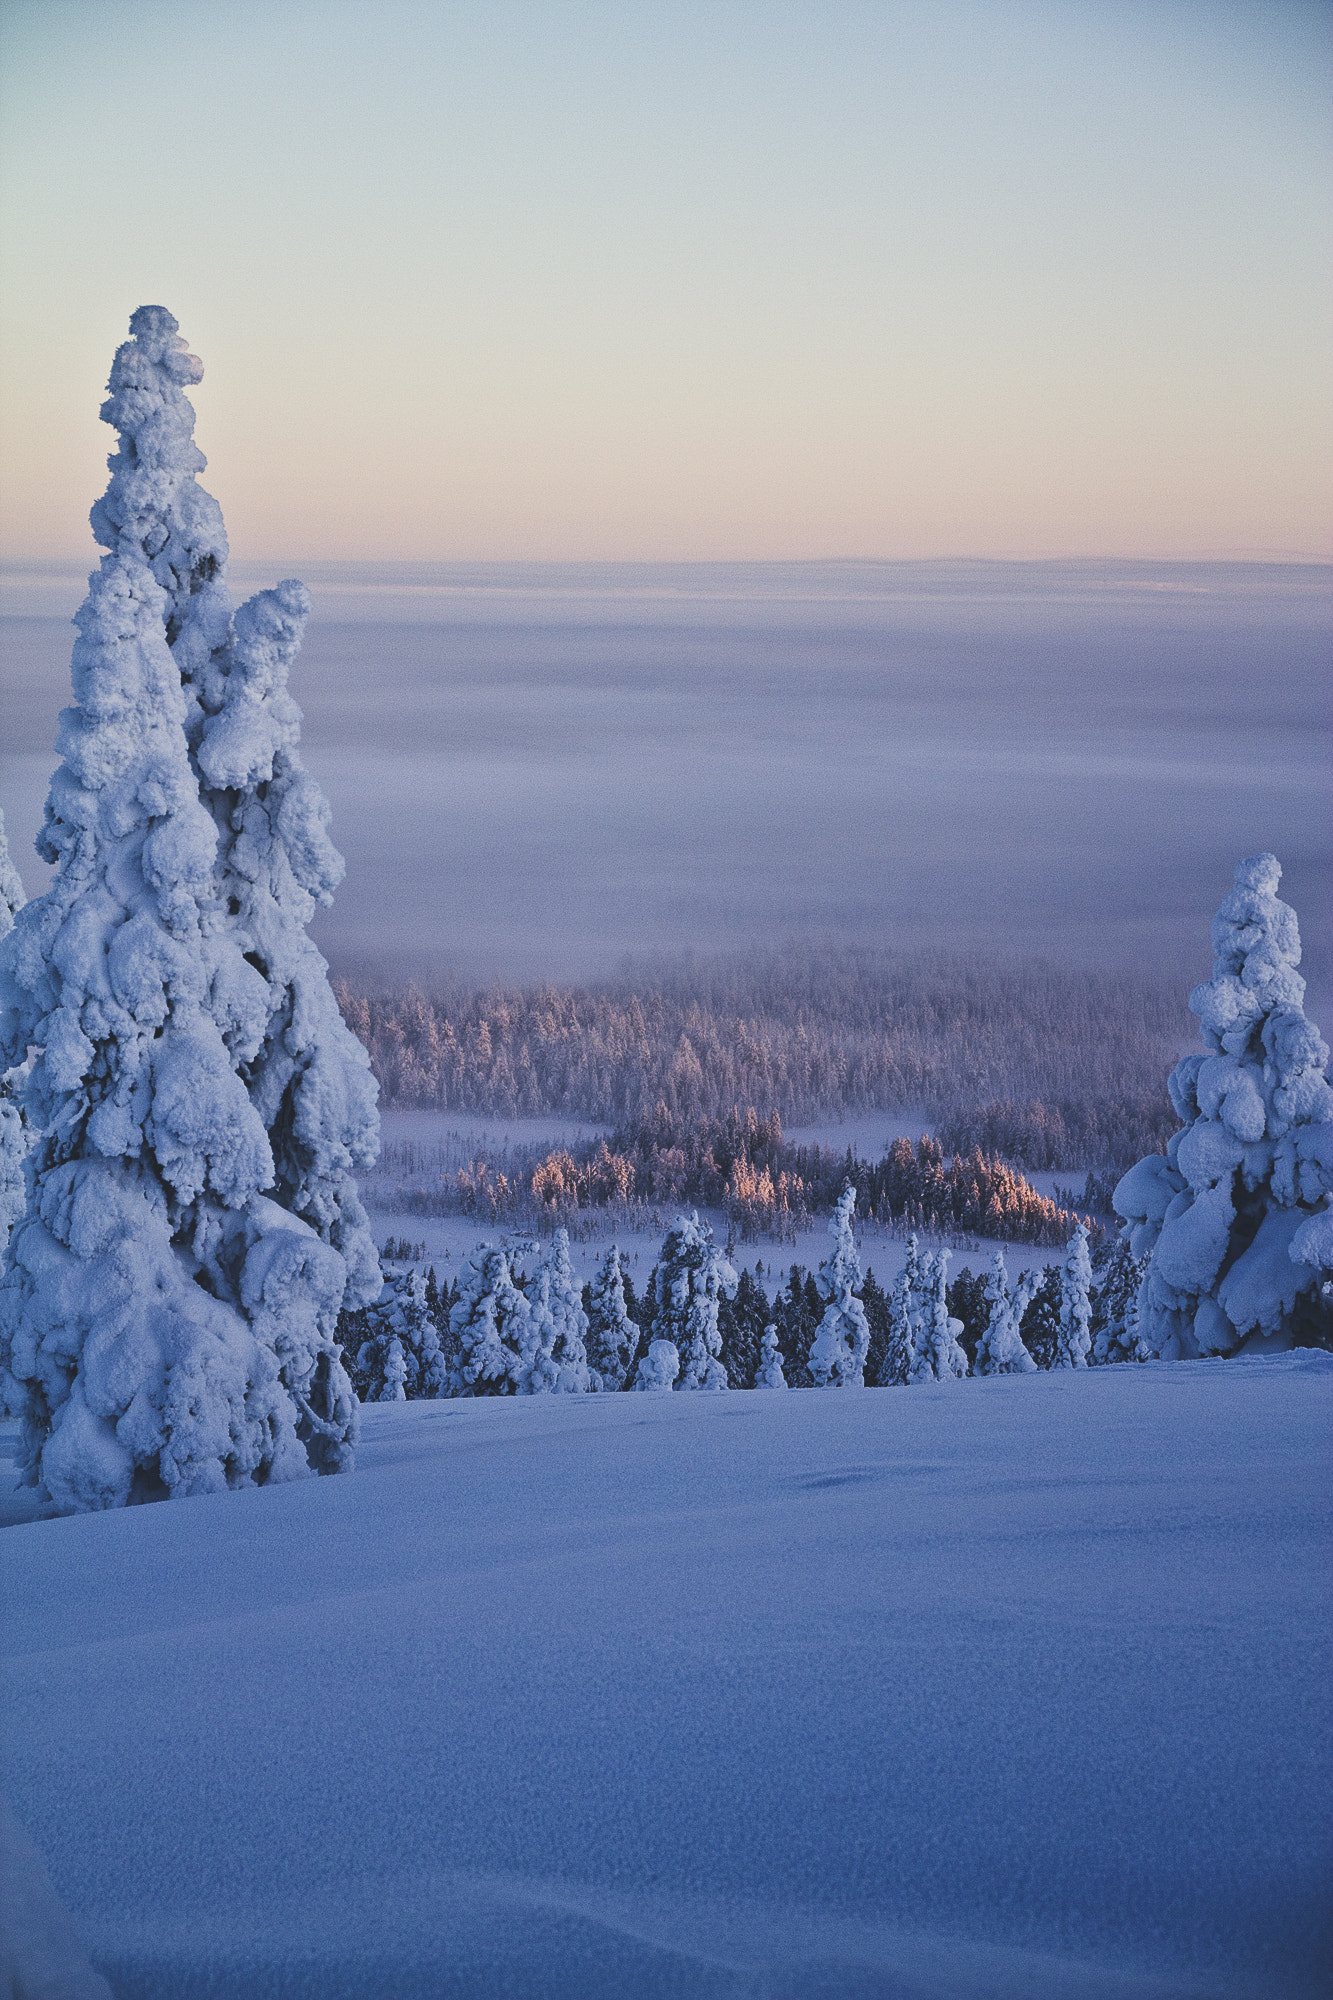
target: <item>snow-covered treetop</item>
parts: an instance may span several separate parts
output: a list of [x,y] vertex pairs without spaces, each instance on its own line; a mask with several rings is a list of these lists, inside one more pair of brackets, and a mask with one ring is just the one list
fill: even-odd
[[1267,853],[1243,859],[1235,868],[1234,887],[1222,903],[1210,929],[1215,958],[1212,978],[1195,989],[1188,1004],[1199,1020],[1208,1046],[1239,1056],[1246,1052],[1252,1033],[1267,1013],[1277,1006],[1301,1007],[1305,984],[1295,969],[1302,958],[1296,912],[1275,895],[1283,871],[1273,855]]
[[[161,306],[140,307],[130,318],[130,339],[117,350],[108,384],[110,393],[99,414],[119,432],[119,448],[107,458],[112,482],[89,516],[96,541],[107,550],[146,564],[173,602],[166,635],[171,644],[191,598],[220,577],[229,553],[221,509],[194,479],[208,462],[193,440],[195,410],[181,390],[202,380],[203,365],[180,338],[176,319]],[[214,642],[226,632],[225,614]]]
[[853,1231],[856,1197],[855,1189],[850,1182],[844,1188],[828,1226],[830,1235],[834,1240],[834,1249],[821,1266],[817,1278],[818,1289],[825,1300],[844,1305],[862,1284],[862,1273]]

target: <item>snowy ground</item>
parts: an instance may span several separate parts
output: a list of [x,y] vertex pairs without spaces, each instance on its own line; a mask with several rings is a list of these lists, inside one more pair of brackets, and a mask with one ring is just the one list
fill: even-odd
[[6,1607],[0,1694],[6,1789],[119,2000],[321,1996],[895,1996],[903,2000],[1325,1995],[1329,1989],[1330,1736],[1327,1529],[1333,1357],[1298,1356],[962,1382],[912,1390],[415,1404],[368,1410],[360,1468],[349,1478],[17,1527],[0,1536]]

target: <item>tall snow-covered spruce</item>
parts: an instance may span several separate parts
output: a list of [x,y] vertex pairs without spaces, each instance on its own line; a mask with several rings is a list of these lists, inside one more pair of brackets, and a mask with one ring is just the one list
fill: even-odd
[[821,1296],[828,1301],[820,1326],[810,1351],[809,1366],[817,1387],[862,1387],[870,1337],[869,1328],[859,1291],[863,1280],[853,1232],[856,1192],[849,1182],[838,1201],[829,1230],[834,1239],[834,1248],[819,1270],[817,1282]]
[[[682,1390],[722,1391],[728,1388],[728,1378],[720,1357],[719,1305],[722,1295],[734,1296],[738,1275],[714,1242],[712,1228],[693,1213],[688,1218],[680,1214],[665,1239],[648,1289],[653,1339],[636,1373],[636,1388],[675,1387]],[[669,1348],[679,1362],[679,1375],[664,1379],[670,1365]]]
[[[21,1068],[6,1069],[0,1056],[0,1261],[3,1257],[13,1224],[23,1212],[25,1199],[23,1165],[29,1142],[29,1129],[18,1099],[23,1077]],[[25,899],[22,883],[8,851],[3,812],[0,810],[0,940],[8,934]],[[0,1380],[0,1403],[5,1397],[4,1384]]]
[[9,1063],[38,1046],[22,1098],[35,1132],[32,1202],[15,1229],[0,1292],[0,1356],[24,1389],[25,1476],[69,1511],[351,1468],[358,1413],[335,1338],[338,1311],[379,1291],[377,1262],[351,1174],[378,1150],[375,1087],[364,1051],[345,1028],[304,923],[337,883],[342,865],[326,839],[327,808],[294,754],[300,716],[284,685],[308,603],[301,585],[284,584],[231,615],[222,514],[194,477],[204,466],[183,388],[203,375],[163,308],[140,308],[114,361],[103,418],[120,433],[108,490],[91,515],[104,555],[76,621],[72,707],[64,711],[39,853],[58,870],[49,892],[26,906],[0,948],[0,1048]]
[[1296,913],[1275,895],[1282,871],[1273,855],[1243,859],[1212,927],[1214,973],[1189,996],[1206,1048],[1178,1062],[1169,1080],[1170,1099],[1183,1124],[1163,1155],[1144,1158],[1119,1182],[1113,1197],[1133,1257],[1149,1256],[1137,1300],[1136,1334],[1144,1352],[1172,1358],[1231,1353],[1249,1339],[1278,1347],[1333,1341],[1333,1311],[1322,1287],[1321,1243],[1331,1236],[1327,1205],[1333,1190],[1333,1092],[1326,1077],[1330,1051],[1303,1011],[1304,982],[1297,971],[1301,952]]

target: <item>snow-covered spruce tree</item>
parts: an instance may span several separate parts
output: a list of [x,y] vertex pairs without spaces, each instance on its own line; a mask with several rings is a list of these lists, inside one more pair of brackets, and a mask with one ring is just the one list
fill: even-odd
[[821,1296],[828,1302],[808,1359],[816,1387],[863,1387],[865,1361],[871,1335],[858,1291],[863,1277],[853,1231],[856,1191],[849,1182],[839,1199],[829,1227],[835,1246],[816,1276]]
[[632,1386],[635,1391],[657,1392],[671,1390],[676,1384],[680,1368],[679,1352],[673,1341],[656,1336],[649,1343],[647,1351],[639,1360]]
[[0,1339],[26,1389],[26,1475],[68,1510],[350,1467],[357,1414],[334,1334],[340,1303],[378,1290],[378,1272],[350,1175],[377,1147],[374,1086],[365,1054],[340,1024],[320,959],[303,935],[316,874],[330,891],[322,802],[307,779],[299,803],[275,796],[247,830],[244,893],[220,844],[214,799],[200,797],[198,661],[233,650],[221,512],[194,480],[203,463],[183,387],[203,374],[162,308],[141,308],[114,363],[103,417],[121,433],[108,490],[91,517],[105,555],[75,624],[74,707],[65,712],[39,852],[59,871],[0,948],[0,1009],[6,1050],[41,1045],[23,1096],[39,1135],[34,1158],[34,1210],[17,1230],[0,1296]]
[[1058,1336],[1052,1365],[1058,1367],[1085,1367],[1091,1347],[1090,1329],[1092,1268],[1088,1248],[1088,1229],[1085,1223],[1078,1223],[1070,1240],[1061,1274],[1061,1292]]
[[613,1243],[599,1266],[591,1288],[591,1311],[588,1316],[587,1352],[590,1365],[598,1376],[604,1390],[617,1391],[623,1388],[628,1366],[638,1340],[639,1330],[629,1317],[626,1303],[620,1253],[617,1245]]
[[776,1324],[771,1323],[764,1328],[760,1361],[755,1380],[756,1389],[784,1390],[788,1387],[783,1370],[781,1353],[778,1344]]
[[355,1379],[362,1401],[399,1400],[385,1388],[392,1379],[401,1382],[405,1399],[437,1398],[446,1392],[445,1368],[438,1333],[427,1303],[425,1277],[412,1270],[394,1277],[383,1300],[365,1311],[366,1333],[356,1357]]
[[1048,1370],[1057,1365],[1057,1353],[1061,1336],[1062,1275],[1059,1267],[1053,1264],[1046,1266],[1027,1305],[1020,1316],[1019,1327],[1020,1338],[1039,1370]]
[[1171,1359],[1233,1352],[1248,1340],[1270,1345],[1327,1344],[1333,1335],[1333,1315],[1321,1292],[1318,1267],[1302,1258],[1333,1185],[1333,1094],[1327,1078],[1329,1049],[1303,1011],[1304,982],[1296,970],[1301,954],[1296,913],[1275,895],[1282,871],[1272,854],[1243,859],[1212,927],[1214,973],[1190,995],[1190,1009],[1198,1016],[1206,1051],[1183,1058],[1169,1077],[1171,1101],[1182,1123],[1163,1156],[1148,1156],[1122,1178],[1112,1197],[1133,1256],[1149,1256],[1137,1302],[1137,1335],[1149,1353]]
[[885,1304],[886,1329],[877,1370],[873,1378],[876,1387],[900,1386],[909,1383],[915,1355],[915,1325],[916,1307],[913,1272],[919,1277],[919,1266],[916,1255],[916,1239],[913,1235],[909,1244],[910,1269],[906,1264],[893,1283]]
[[516,1386],[519,1394],[557,1391],[571,1393],[587,1392],[592,1386],[585,1345],[588,1323],[570,1261],[568,1231],[563,1227],[557,1230],[526,1288],[529,1314]]
[[963,1331],[962,1322],[949,1316],[946,1297],[948,1265],[951,1253],[945,1248],[926,1257],[922,1265],[921,1280],[924,1302],[918,1320],[915,1381],[960,1379],[968,1374],[968,1361],[959,1339]]
[[500,1395],[514,1393],[520,1373],[529,1362],[531,1310],[527,1299],[514,1283],[506,1249],[483,1242],[465,1262],[458,1280],[459,1294],[450,1312],[450,1331],[459,1348],[450,1377],[448,1394],[455,1396]]
[[[732,1297],[739,1282],[735,1271],[714,1243],[711,1225],[701,1224],[696,1212],[689,1217],[679,1216],[664,1242],[650,1283],[653,1338],[648,1358],[651,1363],[653,1349],[664,1343],[676,1349],[680,1371],[675,1386],[683,1390],[721,1391],[728,1387],[726,1372],[720,1360],[719,1301],[724,1291]],[[641,1362],[638,1377],[643,1378],[644,1366]]]
[[991,1308],[988,1325],[978,1346],[974,1369],[976,1375],[1035,1372],[1036,1364],[1022,1340],[1019,1328],[1023,1314],[1040,1280],[1039,1270],[1024,1273],[1015,1292],[1010,1292],[1003,1252],[995,1250],[986,1289]]
[[1100,1248],[1095,1261],[1089,1330],[1091,1339],[1090,1362],[1095,1365],[1150,1358],[1147,1347],[1139,1341],[1137,1329],[1137,1299],[1148,1258],[1134,1259],[1128,1243],[1115,1239]]
[[935,1379],[924,1349],[923,1321],[926,1308],[925,1271],[917,1237],[914,1231],[909,1236],[904,1264],[890,1295],[891,1336],[886,1365],[902,1370],[895,1379],[913,1383]]
[[[0,1058],[0,1263],[13,1225],[25,1209],[23,1164],[31,1136],[17,1096],[25,1077],[21,1064],[6,1070]],[[12,929],[15,915],[25,901],[22,883],[8,851],[3,814],[0,810],[0,940]],[[0,1404],[5,1401],[4,1386],[0,1382]]]

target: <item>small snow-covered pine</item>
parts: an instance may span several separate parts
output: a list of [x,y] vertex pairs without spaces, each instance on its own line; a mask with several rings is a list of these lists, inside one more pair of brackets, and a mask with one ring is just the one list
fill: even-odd
[[516,1382],[517,1393],[587,1392],[592,1386],[585,1345],[588,1323],[582,1307],[581,1291],[572,1272],[567,1229],[559,1228],[544,1253],[530,1239],[514,1245],[514,1253],[533,1260],[526,1272],[516,1263],[513,1275],[521,1282],[530,1312],[520,1337],[520,1364]]
[[974,1369],[976,1375],[1035,1372],[1036,1364],[1021,1338],[1020,1321],[1041,1278],[1037,1270],[1025,1273],[1016,1290],[1011,1294],[1002,1250],[995,1250],[987,1284],[990,1313],[987,1327],[978,1345]]
[[1264,1345],[1327,1344],[1333,1337],[1333,1312],[1321,1289],[1318,1245],[1333,1184],[1333,1092],[1327,1078],[1329,1049],[1303,1011],[1304,982],[1297,971],[1301,951],[1296,913],[1276,896],[1282,869],[1270,853],[1244,859],[1212,925],[1213,975],[1191,993],[1189,1006],[1199,1019],[1205,1050],[1183,1058],[1168,1079],[1172,1103],[1182,1123],[1163,1156],[1148,1156],[1120,1180],[1113,1197],[1132,1254],[1149,1259],[1138,1298],[1137,1333],[1147,1352],[1169,1358],[1231,1353],[1248,1341]]
[[828,1301],[808,1362],[816,1387],[862,1387],[870,1333],[859,1290],[863,1278],[854,1236],[855,1189],[849,1182],[842,1193],[829,1226],[835,1248],[821,1266],[817,1278],[820,1295]]
[[1090,1325],[1092,1268],[1088,1248],[1088,1229],[1086,1224],[1079,1222],[1070,1241],[1061,1274],[1059,1326],[1052,1365],[1056,1367],[1086,1367],[1091,1345]]
[[[356,1382],[362,1402],[399,1399],[384,1389],[389,1379],[401,1379],[404,1398],[437,1398],[446,1392],[446,1374],[438,1333],[427,1302],[425,1278],[419,1271],[398,1274],[387,1287],[385,1298],[365,1310],[363,1322],[368,1330],[356,1356]],[[402,1357],[401,1377],[396,1357]]]
[[917,1236],[914,1231],[909,1236],[904,1264],[890,1293],[890,1344],[881,1380],[882,1384],[891,1364],[901,1371],[896,1380],[913,1384],[934,1379],[932,1366],[925,1351],[924,1318],[926,1306],[925,1270]]
[[639,1361],[633,1384],[634,1390],[650,1392],[669,1391],[675,1386],[680,1370],[680,1359],[678,1349],[672,1341],[664,1338],[655,1338],[650,1341],[646,1354]]
[[1098,1252],[1094,1275],[1096,1280],[1091,1295],[1090,1333],[1091,1343],[1090,1361],[1096,1365],[1151,1358],[1146,1344],[1140,1341],[1137,1329],[1137,1300],[1148,1258],[1135,1259],[1128,1243],[1117,1239]]
[[756,1374],[755,1389],[784,1390],[788,1387],[783,1370],[781,1354],[778,1344],[776,1325],[771,1323],[764,1328],[759,1366]]
[[951,1253],[945,1248],[925,1257],[921,1269],[923,1304],[917,1322],[916,1370],[912,1378],[914,1382],[929,1380],[952,1381],[968,1374],[967,1356],[960,1343],[963,1326],[961,1321],[949,1315],[946,1298],[948,1265]]
[[457,1358],[450,1375],[449,1394],[456,1397],[513,1394],[523,1367],[529,1364],[531,1307],[511,1276],[507,1250],[484,1242],[465,1261],[458,1280],[458,1296],[450,1312],[450,1333],[457,1346]]
[[557,1331],[552,1350],[557,1372],[556,1388],[563,1393],[585,1393],[592,1387],[586,1347],[589,1320],[583,1310],[581,1289],[572,1270],[567,1229],[561,1227],[556,1231],[546,1255],[545,1264],[549,1277],[548,1306]]
[[640,1328],[630,1319],[627,1308],[619,1247],[613,1243],[602,1260],[592,1284],[588,1320],[587,1349],[588,1360],[605,1390],[615,1391],[623,1388],[629,1363],[638,1342]]
[[[719,1301],[723,1293],[734,1297],[738,1276],[714,1242],[711,1226],[700,1223],[697,1212],[688,1217],[678,1216],[664,1242],[650,1284],[651,1323],[654,1337],[647,1359],[651,1362],[653,1348],[661,1344],[674,1348],[680,1369],[675,1386],[683,1390],[722,1391],[729,1385],[720,1357]],[[641,1379],[645,1369],[642,1361],[638,1373]]]

